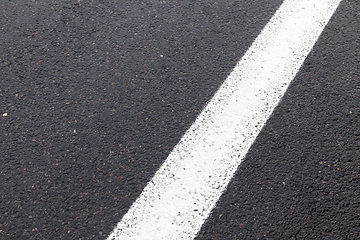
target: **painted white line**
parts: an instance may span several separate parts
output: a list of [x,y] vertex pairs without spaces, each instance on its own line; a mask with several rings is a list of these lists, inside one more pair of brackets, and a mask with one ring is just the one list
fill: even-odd
[[232,177],[245,155],[293,79],[341,0],[285,0],[221,87],[177,145],[135,202],[108,238],[108,240],[141,239],[193,239],[198,232]]

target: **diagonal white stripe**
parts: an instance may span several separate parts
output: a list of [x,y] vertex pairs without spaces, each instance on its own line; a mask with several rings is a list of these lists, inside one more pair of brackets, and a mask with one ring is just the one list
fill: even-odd
[[108,238],[108,240],[121,239],[193,239],[210,213],[255,139],[280,100],[322,31],[339,4],[341,0],[285,0],[284,2],[240,61],[224,83],[174,149],[138,198]]

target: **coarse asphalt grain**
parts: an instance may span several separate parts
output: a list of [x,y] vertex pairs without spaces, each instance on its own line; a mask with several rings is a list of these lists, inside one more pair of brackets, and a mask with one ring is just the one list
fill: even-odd
[[0,231],[0,239],[105,239],[175,145],[268,21],[282,1],[253,1],[161,1],[39,0],[26,1],[16,0],[2,0],[0,4],[0,41],[1,117]]
[[352,239],[360,239],[360,161],[360,71],[359,67],[360,53],[360,3],[356,1],[342,1],[323,33],[277,108],[258,137],[228,188],[196,239]]

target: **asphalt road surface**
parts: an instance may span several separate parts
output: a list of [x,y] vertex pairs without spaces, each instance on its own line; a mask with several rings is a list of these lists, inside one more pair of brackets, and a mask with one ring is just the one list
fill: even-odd
[[[281,4],[280,0],[157,1],[45,0],[0,0],[0,66],[1,92],[0,119],[1,123],[0,170],[0,239],[106,239],[162,163]],[[360,69],[360,2],[343,0],[276,109],[248,153],[231,182],[196,239],[360,239],[360,234],[360,138]]]

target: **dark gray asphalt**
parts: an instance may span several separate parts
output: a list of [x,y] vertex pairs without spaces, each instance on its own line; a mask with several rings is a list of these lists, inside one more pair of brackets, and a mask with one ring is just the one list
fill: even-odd
[[[278,0],[214,1],[116,1],[86,0],[42,1],[1,0],[0,5],[0,51],[1,109],[0,239],[105,239],[190,125],[282,2]],[[358,239],[359,213],[359,119],[360,110],[359,59],[359,3],[355,0],[343,2],[284,98],[248,155],[231,184],[197,239],[288,239]]]
[[227,192],[223,195],[211,217],[203,227],[197,240],[204,239],[360,239],[360,67],[360,3],[356,1],[343,1],[288,90],[286,94],[252,147],[228,188]]

